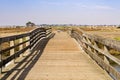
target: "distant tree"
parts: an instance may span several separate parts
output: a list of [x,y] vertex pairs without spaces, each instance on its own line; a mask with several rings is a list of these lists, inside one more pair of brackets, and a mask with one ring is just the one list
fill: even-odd
[[24,26],[16,26],[16,28],[22,28]]
[[116,27],[119,28],[120,28],[120,27]]
[[29,22],[26,23],[27,28],[28,27],[32,27],[36,25],[35,24],[29,21]]
[[30,21],[26,23],[26,25],[28,28],[31,23]]

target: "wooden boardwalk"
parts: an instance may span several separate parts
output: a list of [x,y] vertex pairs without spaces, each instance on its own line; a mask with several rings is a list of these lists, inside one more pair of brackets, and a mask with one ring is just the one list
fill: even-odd
[[25,79],[28,80],[98,80],[111,80],[111,79],[106,72],[101,69],[91,58],[80,49],[78,44],[76,43],[74,39],[70,37],[67,33],[62,32],[58,33],[56,31],[56,34],[53,39],[50,40],[47,45],[43,53],[37,62],[28,74]]
[[[24,80],[22,79],[29,80],[112,80],[110,76],[94,62],[87,54],[82,51],[80,47],[74,39],[69,36],[66,32],[54,32],[56,33],[54,37],[49,41],[42,54],[38,59],[32,59],[31,61],[33,65],[25,71],[24,70],[26,69],[22,69],[23,72],[20,73],[22,73],[20,78],[19,75],[17,75],[19,78],[19,80]],[[14,76],[14,79],[16,79],[18,78]]]

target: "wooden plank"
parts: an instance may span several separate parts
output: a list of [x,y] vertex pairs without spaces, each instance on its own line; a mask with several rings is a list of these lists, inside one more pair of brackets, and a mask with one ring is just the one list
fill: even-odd
[[105,56],[107,57],[116,63],[120,65],[120,60],[119,59],[115,57],[110,54],[109,54],[98,48],[84,41],[82,42],[93,48],[104,55]]
[[93,60],[94,60],[104,69],[111,75],[112,73],[112,77],[113,75],[115,79],[116,78],[118,80],[120,80],[120,73],[114,68],[110,65],[104,62],[104,60],[103,60],[97,55],[90,51],[86,48],[84,46],[84,51],[90,55]]
[[27,33],[23,34],[17,35],[5,37],[1,37],[1,41],[2,43],[7,42],[21,38],[28,36],[29,36],[29,33]]
[[[33,46],[37,41],[43,37],[44,37],[45,33],[45,29],[43,28],[36,28],[38,29],[34,29],[34,30],[27,33],[22,34],[18,35],[11,36],[5,37],[0,38],[0,44],[4,43],[5,42],[9,42],[10,41],[11,42],[10,47],[7,48],[3,50],[0,50],[0,54],[6,53],[5,52],[10,50],[11,54],[9,57],[4,60],[3,59],[0,63],[0,67],[4,66],[6,64],[12,60],[15,59],[15,56],[18,56],[24,52],[29,48]],[[32,36],[29,38],[32,38],[26,41],[22,42],[18,43],[20,44],[14,45],[14,40],[19,39],[21,39],[25,37],[29,37],[27,36]],[[26,43],[30,41],[31,41],[35,42],[30,44],[32,45],[27,45],[23,50],[21,44],[22,46],[25,42]],[[14,48],[18,47],[19,46],[20,46],[20,50],[18,52],[14,53]]]
[[[83,52],[82,51],[79,47],[79,46],[75,41],[74,39],[70,37],[67,33],[63,32],[57,33],[56,31],[56,34],[53,39],[50,40],[47,45],[45,49],[40,58],[37,58],[37,62],[35,58],[32,62],[36,62],[36,64],[32,67],[30,71],[27,72],[27,68],[22,74],[15,79],[27,79],[40,80],[44,79],[55,80],[94,80],[98,79],[103,80],[112,80],[108,74],[101,69],[97,64],[93,62],[91,58],[90,59],[88,55]],[[24,76],[25,75],[27,76]]]
[[18,56],[24,52],[29,48],[31,47],[29,46],[26,47],[19,51],[13,54],[4,60],[3,59],[0,63],[0,68],[3,66],[7,65],[6,64],[16,58],[14,57],[17,56]]
[[[112,76],[113,76],[118,80],[120,80],[120,73],[114,68],[109,64],[105,62],[104,61],[103,59],[98,56],[98,55],[91,51],[86,47],[82,46],[82,48],[83,48],[85,52],[89,54],[93,60],[94,60],[104,69],[110,74],[112,74]],[[104,51],[100,49],[95,45],[91,45],[93,44],[86,42],[88,41],[82,40],[81,41],[82,43],[87,45],[87,46],[92,48],[97,51],[101,53],[106,57],[112,60],[119,65],[120,65],[120,60],[117,58],[113,56],[109,53],[108,54],[107,50],[104,50]],[[79,34],[78,33],[74,33],[74,37],[78,38],[77,37],[79,36],[75,36]]]
[[6,52],[10,50],[23,44],[30,41],[31,40],[26,40],[28,41],[25,41],[16,45],[12,46],[0,51],[0,54],[4,54]]
[[[77,31],[76,30],[72,31],[77,34],[82,34],[80,35],[88,38],[90,38],[90,39],[103,44],[107,46],[116,50],[120,51],[120,42],[115,40],[105,38],[101,37],[102,36],[88,34],[84,31],[80,29],[77,29]],[[81,33],[78,32],[79,30]]]

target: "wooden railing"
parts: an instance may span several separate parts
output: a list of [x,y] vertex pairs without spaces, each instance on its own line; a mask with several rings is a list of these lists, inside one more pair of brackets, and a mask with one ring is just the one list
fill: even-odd
[[92,59],[96,61],[96,63],[100,65],[104,70],[108,72],[108,73],[112,78],[116,80],[120,80],[120,72],[113,67],[112,65],[113,63],[120,67],[120,59],[117,58],[110,54],[110,50],[112,49],[118,51],[116,52],[120,52],[120,42],[113,40],[108,39],[93,35],[88,34],[83,31],[79,29],[73,29],[71,32],[71,36],[76,39],[82,48]]
[[[26,56],[28,55],[26,54],[30,54],[32,53],[36,50],[36,46],[39,44],[40,40],[44,38],[48,38],[51,34],[52,31],[51,28],[37,28],[34,30],[30,31],[30,32],[18,35],[11,36],[5,37],[1,37],[0,40],[0,70],[1,68],[0,72],[2,73],[2,68],[10,64],[15,63],[15,59],[19,57]],[[7,43],[7,48],[6,46]]]

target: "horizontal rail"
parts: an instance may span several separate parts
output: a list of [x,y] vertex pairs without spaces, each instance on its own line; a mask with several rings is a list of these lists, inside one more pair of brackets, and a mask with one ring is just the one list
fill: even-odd
[[17,35],[5,37],[1,37],[0,39],[0,43],[8,42],[9,41],[16,40],[21,38],[26,37],[30,35],[30,33],[25,33],[23,34]]
[[[14,60],[22,54],[23,54],[28,50],[30,49],[31,53],[32,52],[37,48],[35,48],[37,43],[41,42],[40,41],[40,39],[45,38],[52,32],[52,29],[50,28],[37,28],[27,33],[22,34],[18,35],[3,37],[0,38],[0,66],[1,70],[2,68],[3,67],[10,62]],[[1,46],[5,43],[10,44],[10,46],[6,48],[2,49],[3,46]],[[3,59],[3,55],[7,52],[10,52],[8,57],[4,58]],[[18,43],[16,44],[15,45],[15,40],[18,40]],[[16,51],[15,49],[18,48],[20,49]],[[2,72],[2,70],[0,71]],[[50,33],[47,33],[48,32]],[[24,40],[25,39],[27,40]]]
[[84,47],[84,51],[90,55],[91,57],[92,58],[105,70],[110,74],[112,74],[112,77],[113,75],[116,79],[114,80],[120,80],[120,73],[114,68],[110,65],[104,62],[104,60],[103,60],[98,56],[92,52],[85,48]]
[[105,45],[111,47],[109,48],[114,48],[116,50],[120,51],[120,42],[118,41],[105,38],[102,38],[104,37],[94,35],[94,36],[86,34],[85,34],[82,36],[88,37],[88,38],[98,42]]
[[[108,48],[109,47],[119,51],[120,49],[119,42],[112,40],[105,39],[97,36],[97,37],[93,35],[87,34],[83,31],[81,30],[77,31],[79,30],[72,30],[71,32],[71,36],[77,40],[80,44],[84,51],[89,54],[89,56],[93,59],[105,70],[113,77],[116,79],[114,80],[120,80],[120,72],[113,67],[110,63],[110,59],[111,60],[119,66],[120,66],[120,59],[117,58],[110,54]],[[104,47],[104,49],[99,48],[97,43],[101,43]],[[103,56],[102,58],[99,56]]]
[[90,39],[105,45],[110,47],[111,48],[112,48],[116,50],[120,51],[120,41],[118,41],[114,40],[101,37],[101,36],[89,34],[84,31],[80,29],[73,29],[72,32],[81,34],[83,37],[86,37]]
[[105,51],[98,48],[84,41],[81,41],[84,43],[89,46],[93,48],[104,55],[105,56],[107,57],[116,63],[120,65],[120,59],[117,58],[108,53],[105,52]]
[[4,52],[6,52],[10,50],[23,44],[31,40],[26,40],[28,41],[25,41],[16,45],[5,49],[0,51],[0,54],[4,54]]
[[6,64],[14,59],[21,54],[27,50],[30,46],[28,46],[19,51],[10,56],[6,59],[1,61],[0,63],[0,67],[7,65]]

